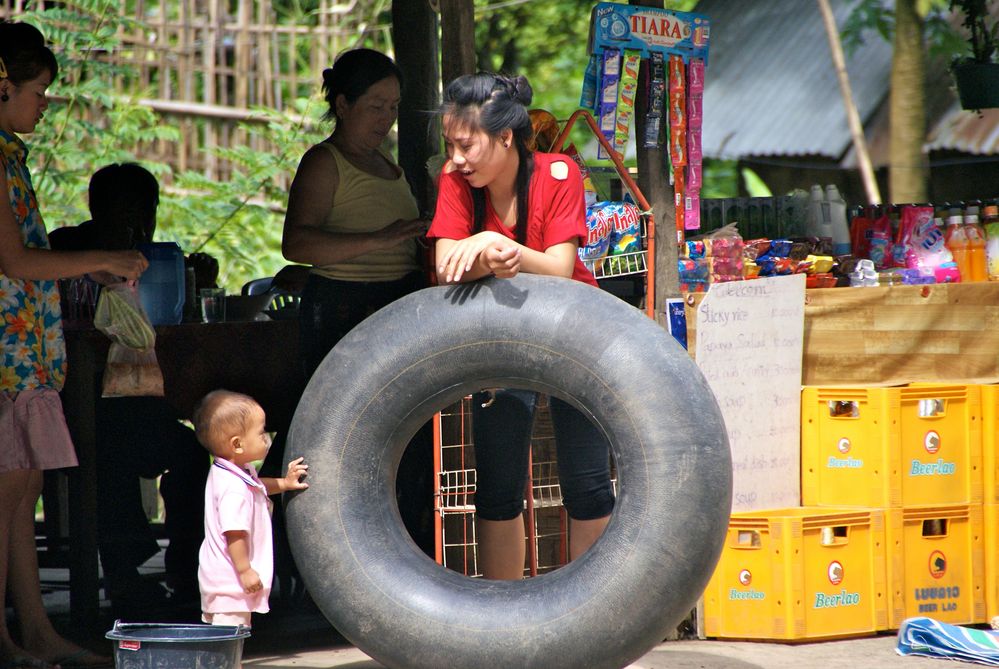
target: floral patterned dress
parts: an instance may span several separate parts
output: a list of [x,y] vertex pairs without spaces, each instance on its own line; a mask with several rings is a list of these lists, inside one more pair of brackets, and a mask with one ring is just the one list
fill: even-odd
[[[9,277],[0,271],[0,403],[0,472],[23,468],[45,469],[76,465],[76,458],[65,423],[58,394],[65,381],[66,361],[58,286],[56,280],[26,280]],[[8,200],[26,247],[48,249],[49,245],[26,163],[28,149],[18,137],[0,130],[0,155],[8,184]]]

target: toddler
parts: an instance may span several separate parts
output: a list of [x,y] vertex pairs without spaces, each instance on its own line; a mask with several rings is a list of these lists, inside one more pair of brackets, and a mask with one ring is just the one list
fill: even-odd
[[307,488],[308,484],[301,480],[307,473],[308,466],[301,457],[291,462],[284,478],[259,478],[252,462],[263,460],[272,442],[265,429],[265,412],[250,396],[219,389],[204,396],[195,412],[194,421],[197,438],[214,456],[205,491],[205,538],[200,549],[198,574],[204,622],[215,625],[250,626],[252,612],[264,613],[269,610],[268,601],[273,575],[273,554],[269,495]]

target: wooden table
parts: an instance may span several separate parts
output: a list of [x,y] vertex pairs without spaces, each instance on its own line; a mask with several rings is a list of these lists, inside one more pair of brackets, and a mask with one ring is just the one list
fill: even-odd
[[[166,400],[183,416],[189,417],[197,402],[209,391],[220,388],[246,393],[258,400],[265,409],[270,431],[287,430],[304,386],[298,360],[298,320],[229,322],[207,324],[197,323],[157,327],[156,355],[163,373]],[[78,455],[79,467],[68,470],[68,514],[71,617],[75,623],[83,624],[96,620],[99,609],[99,581],[97,531],[96,452],[98,440],[95,415],[109,343],[104,335],[93,329],[66,329],[68,373],[62,396],[67,421]]]

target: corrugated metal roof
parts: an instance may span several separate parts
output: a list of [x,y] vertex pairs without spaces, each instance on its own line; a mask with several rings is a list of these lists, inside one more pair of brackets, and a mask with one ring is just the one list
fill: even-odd
[[[850,147],[851,141],[847,120],[818,4],[813,0],[701,0],[695,10],[711,18],[711,41],[704,100],[703,155],[716,158],[775,155],[820,155],[839,160]],[[847,58],[847,70],[862,123],[866,121],[888,95],[891,61],[891,44],[873,34]],[[856,0],[830,0],[837,24],[842,28]]]
[[955,103],[931,132],[924,147],[924,151],[943,150],[952,150],[975,154],[999,154],[999,109],[985,109],[980,112],[961,110],[959,103]]

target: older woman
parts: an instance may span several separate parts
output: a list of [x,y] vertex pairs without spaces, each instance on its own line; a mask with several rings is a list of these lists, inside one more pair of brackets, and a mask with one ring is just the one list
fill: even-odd
[[[429,222],[419,218],[418,206],[403,172],[382,146],[398,116],[402,79],[400,70],[390,58],[372,49],[357,49],[342,53],[323,75],[323,89],[328,107],[326,118],[336,120],[332,135],[305,152],[292,183],[284,226],[282,249],[287,260],[313,266],[300,299],[301,346],[305,371],[310,377],[334,345],[360,321],[389,303],[426,285],[417,238],[425,233]],[[424,550],[432,553],[430,502],[431,459],[427,433],[410,447],[400,466],[399,505],[404,521]]]

